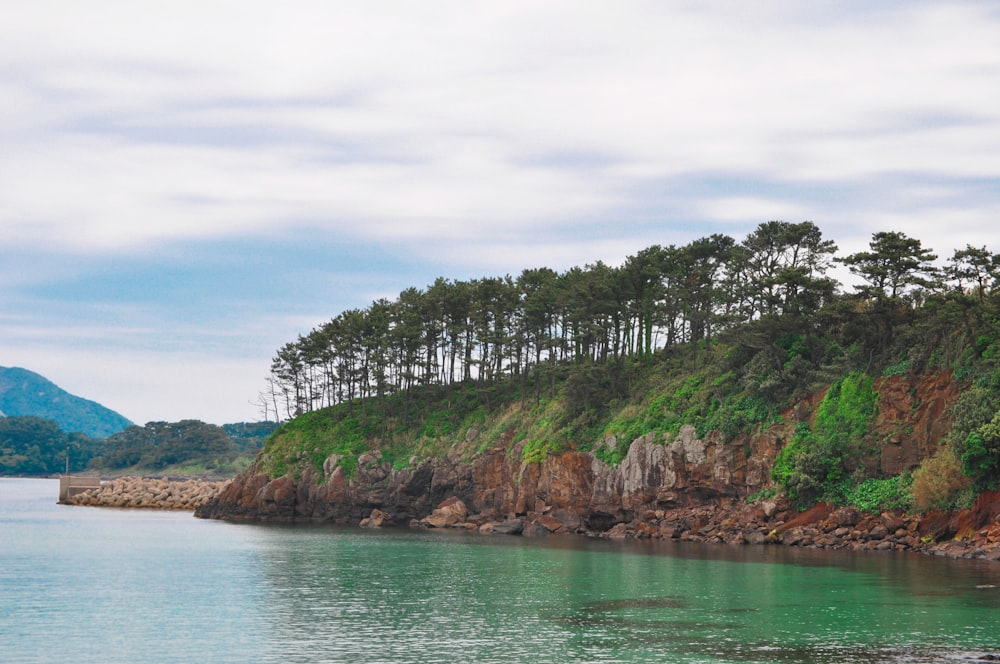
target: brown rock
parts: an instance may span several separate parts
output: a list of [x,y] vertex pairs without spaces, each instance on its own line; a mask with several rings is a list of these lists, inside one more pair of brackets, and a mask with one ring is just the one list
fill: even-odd
[[362,520],[359,525],[366,528],[381,528],[387,525],[394,525],[392,516],[388,513],[376,508],[372,510],[370,516]]
[[539,517],[534,521],[546,529],[549,533],[567,530],[566,529],[566,524],[562,521],[553,515],[548,514],[539,516]]
[[878,524],[869,530],[867,534],[868,539],[881,540],[888,536],[888,530],[883,524]]
[[845,507],[834,510],[829,517],[836,525],[841,527],[846,526],[852,526],[857,525],[860,519],[860,514],[856,509],[849,507]]

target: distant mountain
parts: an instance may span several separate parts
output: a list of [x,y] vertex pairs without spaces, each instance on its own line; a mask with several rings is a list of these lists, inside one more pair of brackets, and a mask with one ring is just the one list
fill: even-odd
[[132,424],[130,420],[98,403],[70,394],[42,376],[22,368],[0,367],[0,415],[13,416],[31,416],[53,420],[65,433],[79,432],[94,438],[104,438],[121,431]]

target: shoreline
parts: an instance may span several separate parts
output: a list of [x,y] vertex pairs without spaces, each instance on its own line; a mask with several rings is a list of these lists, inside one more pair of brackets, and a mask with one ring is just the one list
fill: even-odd
[[[568,534],[597,539],[643,539],[743,546],[772,545],[815,549],[861,551],[904,551],[955,558],[1000,561],[1000,514],[995,514],[998,496],[983,496],[979,504],[957,513],[930,512],[918,516],[896,513],[868,514],[852,508],[819,504],[801,513],[793,510],[781,500],[767,500],[752,504],[705,504],[661,510],[648,510],[629,521],[620,521],[603,530],[594,529],[580,517],[562,509],[501,516],[495,513],[470,514],[462,500],[452,495],[422,518],[403,519],[372,505],[369,516],[359,519],[326,519],[298,518],[288,515],[267,518],[230,515],[213,517],[230,521],[352,525],[366,528],[407,527],[421,529],[451,529],[490,535],[542,537],[552,534]],[[100,487],[77,494],[59,504],[97,507],[191,511],[197,516],[200,509],[218,498],[233,480],[227,479],[173,478],[128,476],[103,481]]]
[[[1000,561],[1000,514],[988,525],[971,529],[962,514],[930,513],[918,516],[885,512],[879,515],[863,513],[852,507],[834,507],[821,503],[803,512],[794,512],[778,501],[765,501],[752,505],[711,505],[651,511],[630,522],[620,522],[603,531],[590,530],[580,524],[575,528],[566,528],[560,517],[530,514],[496,521],[487,515],[469,515],[460,499],[451,498],[443,502],[430,516],[409,522],[411,528],[446,528],[498,535],[545,536],[551,534],[570,533],[598,539],[624,540],[629,539],[690,542],[736,546],[774,545],[825,550],[910,552],[954,558]],[[393,524],[391,515],[377,509],[360,523],[361,527],[378,528]],[[955,526],[967,528],[948,535]]]

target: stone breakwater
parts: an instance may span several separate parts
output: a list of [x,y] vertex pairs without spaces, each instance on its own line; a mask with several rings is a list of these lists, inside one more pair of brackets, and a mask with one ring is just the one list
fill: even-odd
[[175,480],[160,478],[130,477],[122,477],[102,483],[100,487],[82,492],[67,499],[64,504],[122,508],[138,508],[193,511],[215,498],[228,482],[194,479]]

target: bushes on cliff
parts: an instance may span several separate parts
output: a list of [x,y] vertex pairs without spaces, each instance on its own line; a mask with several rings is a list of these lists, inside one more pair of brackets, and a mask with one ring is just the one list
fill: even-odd
[[847,503],[854,488],[866,479],[860,460],[870,451],[869,428],[877,409],[877,394],[874,390],[872,378],[861,372],[851,374],[832,385],[818,407],[812,428],[805,421],[799,424],[793,437],[778,455],[772,469],[772,479],[785,488],[790,498],[800,507],[806,507],[819,500]]
[[997,384],[999,374],[993,372],[978,379],[976,384],[961,395],[957,401],[953,410],[954,420],[949,437],[953,453],[960,462],[963,470],[977,489],[994,488],[1000,483],[1000,391]]
[[920,467],[914,472],[911,490],[915,507],[920,511],[934,509],[949,510],[959,506],[962,496],[966,493],[970,483],[968,478],[963,472],[961,460],[957,457],[952,447],[945,445],[940,448],[935,455],[924,460]]
[[964,472],[970,477],[978,489],[994,489],[1000,482],[1000,411],[989,422],[981,426],[967,436],[961,448],[961,458]]

